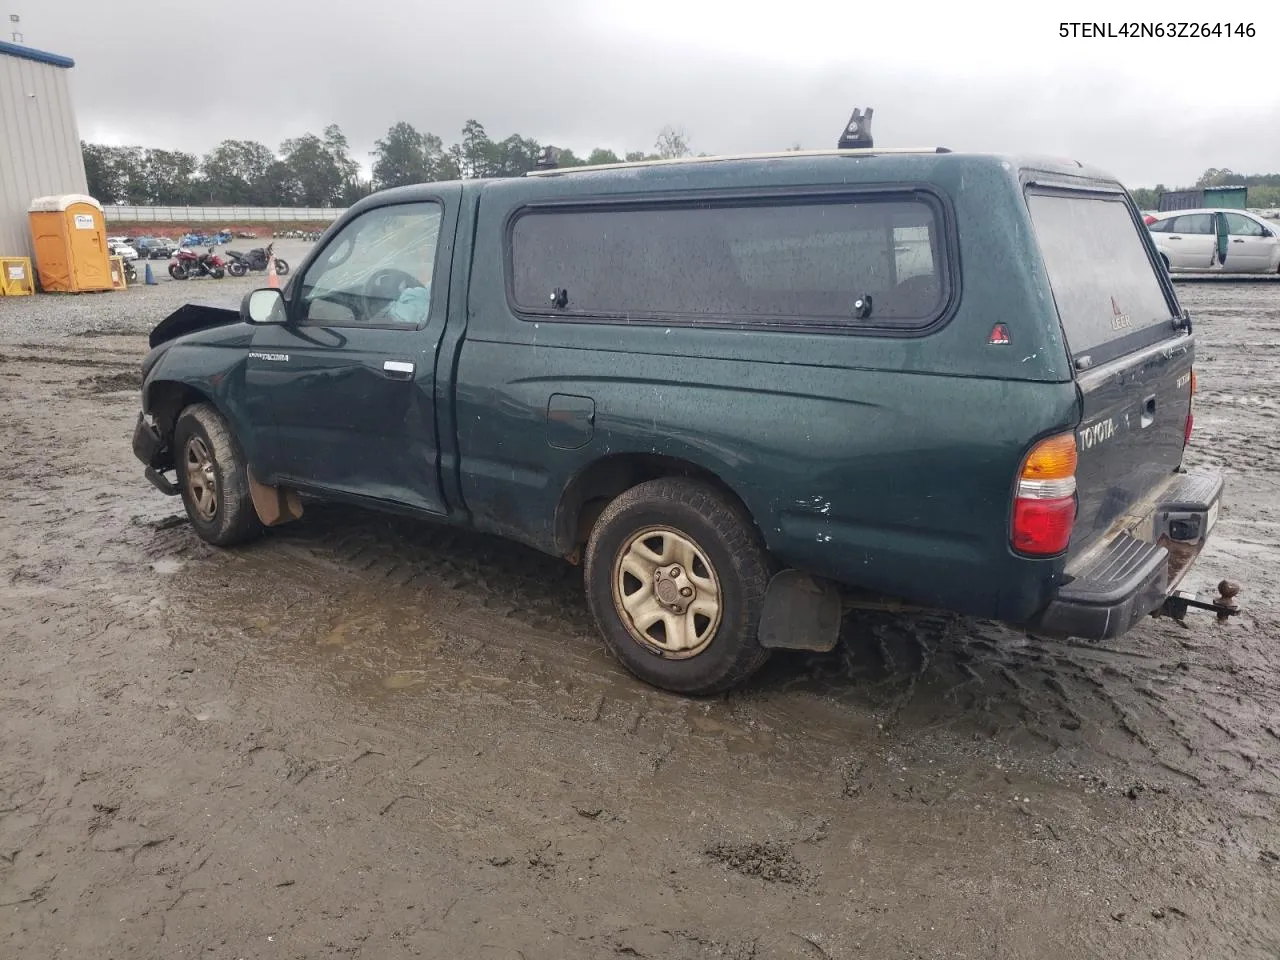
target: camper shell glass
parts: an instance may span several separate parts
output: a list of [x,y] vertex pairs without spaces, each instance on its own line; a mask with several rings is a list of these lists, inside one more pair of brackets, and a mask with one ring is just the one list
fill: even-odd
[[1146,228],[1123,192],[1082,190],[1035,185],[1026,191],[1028,209],[1071,355],[1080,363],[1085,356],[1093,366],[1171,336],[1180,312],[1165,283]]
[[855,189],[779,188],[746,194],[703,191],[534,202],[514,211],[507,226],[506,284],[510,308],[529,319],[604,322],[650,321],[679,324],[823,329],[832,332],[916,335],[939,328],[947,318],[957,290],[953,217],[944,198],[932,188],[869,185]]

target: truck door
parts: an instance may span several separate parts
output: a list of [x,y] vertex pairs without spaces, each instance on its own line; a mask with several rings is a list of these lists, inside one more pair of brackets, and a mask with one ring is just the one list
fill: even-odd
[[306,489],[399,504],[428,513],[444,513],[438,470],[439,448],[435,422],[435,355],[446,320],[452,244],[461,190],[457,185],[418,201],[380,205],[357,215],[335,234],[288,290],[287,323],[256,327],[247,365],[246,386],[252,408],[271,416],[277,441],[262,474]]

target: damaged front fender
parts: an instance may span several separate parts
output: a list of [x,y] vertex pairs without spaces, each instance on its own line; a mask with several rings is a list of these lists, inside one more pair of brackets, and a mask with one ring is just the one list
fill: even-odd
[[241,318],[238,306],[218,304],[187,303],[163,320],[153,328],[149,336],[149,344],[153,349],[162,344],[194,331],[232,324],[241,323]]

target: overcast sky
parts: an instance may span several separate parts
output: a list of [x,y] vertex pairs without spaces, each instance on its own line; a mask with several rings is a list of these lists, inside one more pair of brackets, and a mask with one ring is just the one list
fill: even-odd
[[[658,130],[667,122],[685,128],[695,150],[713,153],[832,146],[854,106],[873,106],[876,144],[1063,155],[1099,164],[1132,186],[1189,184],[1209,165],[1247,172],[1280,172],[1280,5],[1270,0],[1092,4],[881,2],[874,11],[858,0],[449,0],[226,0],[212,4],[166,0],[122,4],[93,0],[4,0],[0,7],[20,14],[26,44],[75,58],[73,94],[84,139],[206,151],[224,138],[257,139],[276,147],[283,138],[338,122],[365,166],[373,143],[395,121],[406,120],[453,143],[465,119],[479,119],[495,140],[515,132],[582,153],[599,144],[616,150],[651,149]],[[1059,20],[1149,19],[1156,8],[1162,20],[1203,20],[1207,14],[1256,24],[1254,39],[1061,39]]]

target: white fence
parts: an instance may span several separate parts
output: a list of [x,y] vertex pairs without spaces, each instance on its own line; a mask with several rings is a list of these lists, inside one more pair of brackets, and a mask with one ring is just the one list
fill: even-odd
[[337,219],[346,208],[312,208],[225,206],[156,206],[104,205],[105,218],[110,222],[124,222],[187,223],[287,222],[310,221],[327,223]]

